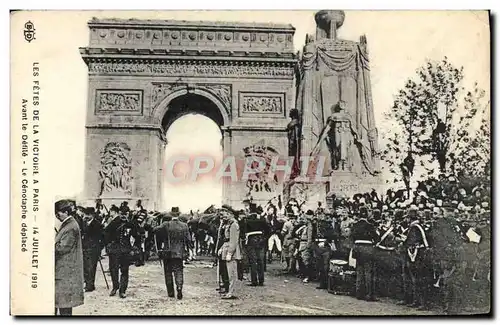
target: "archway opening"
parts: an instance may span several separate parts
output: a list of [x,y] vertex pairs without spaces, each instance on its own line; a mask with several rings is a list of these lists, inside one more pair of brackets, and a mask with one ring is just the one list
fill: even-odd
[[[192,178],[197,158],[206,157],[213,159],[215,166],[219,166],[223,158],[222,136],[221,127],[223,123],[223,118],[217,106],[208,99],[202,96],[193,94],[188,94],[175,98],[170,102],[162,122],[163,128],[166,132],[167,143],[164,154],[164,168],[173,168],[173,175],[184,179],[180,181],[172,181],[164,177],[162,184],[162,198],[161,209],[170,211],[171,207],[179,207],[181,213],[202,212],[211,205],[221,205],[223,192],[221,183],[215,176],[215,171],[197,176],[194,181]],[[169,162],[179,159],[172,167]],[[202,163],[201,168],[206,167],[206,163]]]

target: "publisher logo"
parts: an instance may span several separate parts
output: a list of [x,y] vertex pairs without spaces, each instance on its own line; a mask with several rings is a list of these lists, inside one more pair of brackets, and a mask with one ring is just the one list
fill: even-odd
[[24,28],[25,26],[24,33],[24,37],[26,41],[30,42],[34,40],[35,40],[35,31],[34,24],[30,21],[29,21],[25,23]]

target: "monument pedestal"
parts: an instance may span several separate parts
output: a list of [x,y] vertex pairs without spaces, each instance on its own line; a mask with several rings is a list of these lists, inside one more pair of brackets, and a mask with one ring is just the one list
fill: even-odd
[[367,174],[365,175],[361,175],[348,171],[333,171],[330,176],[330,181],[329,179],[327,197],[334,195],[338,197],[352,198],[356,194],[370,192],[374,190],[378,192],[381,185],[381,181],[380,177]]
[[314,211],[317,207],[317,202],[321,202],[324,207],[326,203],[327,183],[298,182],[293,182],[288,185],[288,196],[285,201],[286,203],[289,198],[295,198],[300,205],[303,201],[302,211],[306,211],[310,209]]

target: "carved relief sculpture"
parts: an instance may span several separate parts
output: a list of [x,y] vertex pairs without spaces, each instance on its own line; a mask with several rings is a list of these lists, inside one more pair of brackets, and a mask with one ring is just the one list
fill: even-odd
[[111,112],[115,111],[134,112],[140,112],[142,104],[141,92],[135,91],[136,92],[118,91],[106,91],[98,90],[97,93],[96,106],[97,104],[97,111],[107,111]]
[[118,193],[131,194],[131,157],[130,148],[126,143],[120,142],[110,142],[105,147],[101,154],[101,168],[99,172],[101,187],[100,196],[106,193]]
[[240,93],[240,111],[241,115],[252,115],[259,114],[280,115],[284,114],[284,94],[258,94]]
[[[243,151],[246,159],[253,157],[257,157],[262,158],[266,161],[266,166],[263,171],[255,174],[251,174],[246,182],[246,186],[247,190],[246,196],[249,197],[256,192],[265,192],[272,193],[278,183],[278,179],[275,174],[273,179],[268,178],[270,168],[273,157],[278,156],[278,152],[274,148],[265,145],[263,141],[250,146],[244,148]],[[250,166],[253,168],[257,168],[259,163],[254,162],[255,166]]]
[[231,85],[217,84],[205,84],[203,85],[199,85],[200,88],[205,88],[210,92],[220,99],[225,106],[228,113],[230,115],[232,104],[232,96]]
[[[321,154],[317,144],[322,143],[329,139],[334,142],[327,145],[329,149],[335,149],[330,153],[331,167],[335,170],[342,169],[357,173],[375,175],[380,172],[378,151],[377,132],[374,118],[366,37],[362,36],[359,42],[337,39],[337,29],[341,27],[344,21],[345,15],[342,11],[330,10],[318,12],[315,17],[317,25],[316,41],[309,39],[304,49],[300,66],[300,79],[297,91],[296,107],[302,116],[308,117],[303,120],[304,138],[302,145],[305,152],[315,152]],[[331,107],[340,102],[345,103],[345,114],[349,119],[349,123],[343,122],[342,126],[332,126],[333,121],[326,118],[332,114]],[[341,136],[346,138],[349,133],[353,136],[357,151],[352,151],[347,144],[343,145],[347,140],[339,140]],[[332,132],[337,128],[337,136],[324,134],[324,139],[320,140],[321,131]],[[346,129],[350,128],[352,132],[341,132],[342,128]],[[324,130],[329,127],[329,131]]]
[[372,175],[378,173],[373,168],[364,144],[360,140],[357,131],[352,124],[352,117],[345,111],[346,103],[341,101],[332,107],[332,114],[327,118],[326,123],[320,134],[318,141],[311,152],[311,156],[316,156],[320,152],[322,144],[325,142],[330,153],[331,170],[350,171],[358,173],[364,168]]
[[221,84],[196,84],[192,85],[171,83],[153,83],[152,87],[152,103],[154,108],[166,97],[171,93],[177,90],[182,89],[192,88],[199,89],[203,89],[209,92],[219,99],[225,107],[226,111],[230,116],[232,104],[232,98],[231,85]]
[[163,75],[176,76],[219,76],[241,78],[242,76],[255,78],[288,79],[293,79],[294,75],[293,66],[247,66],[225,65],[195,64],[156,63],[142,63],[144,62],[130,63],[120,62],[116,63],[110,62],[89,62],[89,72],[92,74],[102,74],[144,75],[165,76]]

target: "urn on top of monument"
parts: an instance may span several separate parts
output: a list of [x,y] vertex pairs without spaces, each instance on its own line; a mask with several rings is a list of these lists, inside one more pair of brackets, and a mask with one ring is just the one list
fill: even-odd
[[340,10],[320,10],[315,14],[316,28],[316,39],[318,40],[324,38],[333,39],[337,39],[337,31],[343,24],[345,17],[344,11]]

